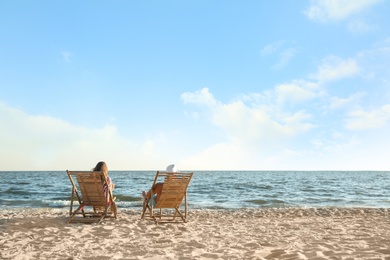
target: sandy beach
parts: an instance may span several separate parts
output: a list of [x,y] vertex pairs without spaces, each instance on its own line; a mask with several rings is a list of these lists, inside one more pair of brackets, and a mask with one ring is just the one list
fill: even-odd
[[140,220],[140,210],[120,210],[118,220],[106,220],[101,224],[67,224],[67,209],[21,209],[0,211],[0,259],[7,259],[390,259],[390,209],[338,208],[309,208],[307,209],[247,209],[230,211],[226,210],[190,210],[187,223],[174,223],[156,224],[152,221]]

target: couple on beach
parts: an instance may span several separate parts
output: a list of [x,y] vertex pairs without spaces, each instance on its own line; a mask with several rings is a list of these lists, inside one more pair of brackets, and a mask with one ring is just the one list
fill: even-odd
[[[115,186],[111,179],[108,175],[108,169],[107,164],[103,161],[101,161],[97,163],[97,165],[91,170],[96,171],[102,171],[107,180],[108,188],[107,186],[105,182],[104,181],[103,188],[105,195],[106,193],[109,188],[112,192]],[[148,192],[144,191],[142,193],[143,198],[147,201],[149,201],[154,194],[155,196],[155,201],[156,203],[159,199],[162,191],[163,185],[163,183],[156,183]],[[177,170],[174,164],[172,164],[168,166],[167,165],[166,170],[168,172],[177,172]]]

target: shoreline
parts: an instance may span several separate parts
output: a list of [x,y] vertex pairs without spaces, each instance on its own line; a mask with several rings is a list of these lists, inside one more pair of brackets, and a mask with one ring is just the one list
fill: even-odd
[[350,208],[324,207],[322,208],[278,208],[214,209],[190,209],[187,223],[168,223],[156,225],[153,221],[140,220],[141,209],[119,209],[118,220],[107,219],[101,224],[67,224],[68,209],[56,209],[32,208],[0,210],[0,259],[7,259],[385,259],[390,260],[390,208]]

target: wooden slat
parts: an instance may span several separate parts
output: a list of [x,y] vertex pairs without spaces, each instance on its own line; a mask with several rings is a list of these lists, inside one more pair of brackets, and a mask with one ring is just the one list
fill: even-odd
[[[185,222],[187,214],[187,205],[186,194],[188,186],[192,178],[193,173],[179,173],[161,172],[157,172],[153,184],[152,189],[158,181],[162,178],[164,182],[162,191],[159,200],[155,206],[151,205],[149,207],[148,202],[144,201],[144,206],[141,217],[143,219],[145,215],[148,208],[149,210],[149,217],[153,219],[157,222],[157,217],[161,221],[163,217],[174,217],[169,221],[174,221],[175,217],[179,217]],[[165,214],[161,211],[164,209],[170,209],[174,211],[174,215]],[[180,211],[180,207],[183,201],[185,199],[185,214],[183,215]],[[156,214],[154,213],[154,209],[159,209],[160,212]]]
[[[104,192],[103,187],[104,182],[108,186],[106,179],[106,175],[102,172],[80,171],[67,171],[67,173],[73,186],[72,193],[70,213],[71,216],[68,222],[100,222],[105,217],[117,217],[116,206],[110,191],[108,191],[109,195],[107,201],[107,197]],[[77,196],[79,204],[84,206],[72,211],[73,206],[74,196]],[[83,214],[84,219],[74,218],[75,215]],[[85,207],[91,207],[94,209],[89,212],[85,210]],[[77,182],[74,182],[72,177],[76,178]]]

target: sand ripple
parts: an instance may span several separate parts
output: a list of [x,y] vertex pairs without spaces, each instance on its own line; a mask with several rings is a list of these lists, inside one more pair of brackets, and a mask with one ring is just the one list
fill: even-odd
[[249,209],[232,211],[222,210],[190,210],[189,222],[184,224],[171,223],[155,225],[152,221],[140,220],[140,210],[120,210],[119,220],[107,220],[101,224],[66,224],[67,211],[56,209],[29,209],[8,211],[4,210],[0,211],[0,259],[149,259],[383,259],[390,260],[390,211],[385,209],[335,208],[312,208],[308,209]]

